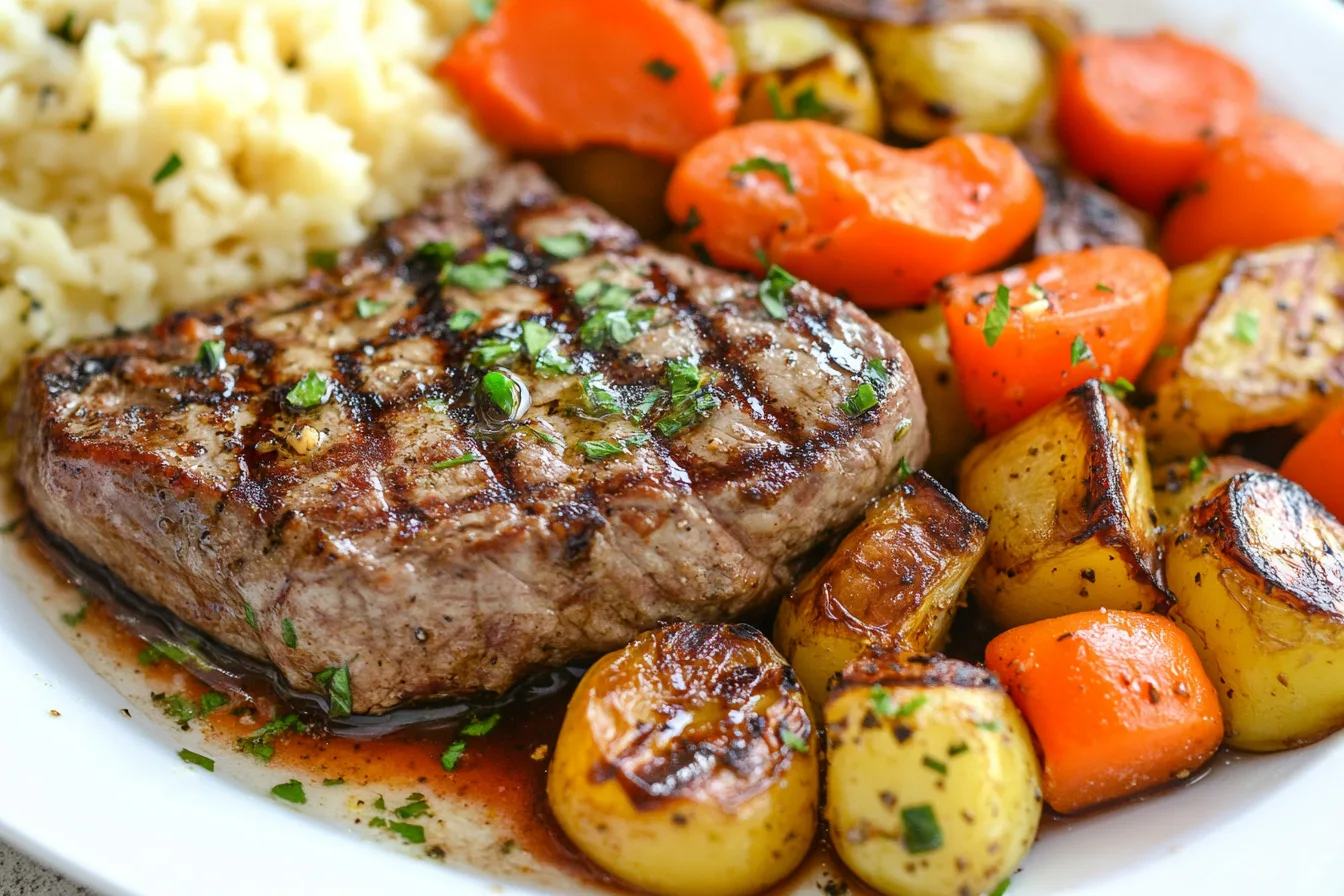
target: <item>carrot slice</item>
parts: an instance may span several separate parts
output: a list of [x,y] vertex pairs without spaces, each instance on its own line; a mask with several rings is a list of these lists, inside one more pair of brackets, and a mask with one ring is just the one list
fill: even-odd
[[1096,610],[1054,618],[1011,629],[989,642],[985,665],[996,674],[1034,732],[1043,761],[1042,794],[1051,807],[1062,813],[1072,813],[1186,776],[1213,756],[1223,737],[1223,720],[1216,693],[1187,635],[1168,618],[1145,613]]
[[1337,519],[1344,520],[1344,474],[1341,470],[1341,463],[1344,459],[1344,405],[1327,416],[1288,453],[1280,468],[1281,475],[1301,485]]
[[1135,380],[1162,338],[1171,276],[1160,259],[1147,251],[1127,246],[1110,246],[1041,257],[1023,266],[985,275],[950,277],[941,287],[944,314],[964,405],[972,422],[986,433],[996,433],[1025,418],[1091,378]]
[[1248,124],[1239,135],[1220,141],[1165,220],[1162,237],[1162,252],[1174,265],[1197,261],[1222,248],[1257,248],[1279,242],[1325,235],[1344,223],[1344,148],[1292,120],[1264,113]]
[[1106,184],[1128,201],[1150,212],[1159,211],[1168,197],[1189,181],[1215,139],[1235,133],[1255,109],[1259,92],[1251,75],[1237,63],[1212,48],[1163,32],[1141,36],[1086,35],[1067,50],[1059,67],[1056,131],[1073,164],[1082,172]]
[[455,85],[489,137],[511,148],[540,153],[569,151],[588,145],[612,145],[671,160],[703,138],[731,124],[740,102],[733,52],[722,26],[709,13],[681,0],[500,0],[489,21],[460,38],[435,72]]
[[1033,231],[1043,208],[1043,193],[1029,165],[1010,141],[976,134],[945,138],[918,150],[897,150],[850,131],[812,121],[759,121],[720,132],[692,149],[676,166],[665,201],[674,221],[684,222],[690,240],[721,266],[763,272],[762,256],[825,289],[842,294],[869,309],[917,304],[937,281],[950,274],[984,269],[1008,257]]

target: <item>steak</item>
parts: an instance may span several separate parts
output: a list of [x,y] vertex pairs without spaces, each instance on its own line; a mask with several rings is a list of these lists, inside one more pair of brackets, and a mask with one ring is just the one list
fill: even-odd
[[332,712],[379,713],[409,702],[503,691],[533,671],[614,649],[663,620],[721,621],[767,606],[789,586],[804,554],[857,521],[868,502],[927,456],[925,406],[902,347],[857,308],[779,274],[768,288],[641,243],[636,233],[587,201],[562,195],[534,166],[519,163],[435,196],[301,279],[167,318],[148,330],[87,341],[28,361],[16,405],[19,482],[40,522],[137,592],[234,649],[273,663],[296,690],[332,694]]

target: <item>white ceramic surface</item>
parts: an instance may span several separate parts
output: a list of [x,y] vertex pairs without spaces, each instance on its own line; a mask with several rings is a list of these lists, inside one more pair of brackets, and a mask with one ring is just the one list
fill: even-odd
[[[382,893],[523,894],[533,891],[458,872],[374,843],[179,762],[174,730],[156,722],[129,721],[118,712],[127,701],[93,672],[10,578],[0,578],[0,837],[104,893],[157,896],[257,893]],[[1344,799],[1344,738],[1341,734],[1309,749],[1223,762],[1200,784],[1049,830],[1012,883],[1013,896],[1198,893],[1307,895],[1344,893],[1344,855],[1337,832]],[[1330,0],[1083,0],[1077,3],[1097,28],[1130,31],[1166,26],[1226,48],[1256,70],[1269,103],[1344,141],[1344,8]]]

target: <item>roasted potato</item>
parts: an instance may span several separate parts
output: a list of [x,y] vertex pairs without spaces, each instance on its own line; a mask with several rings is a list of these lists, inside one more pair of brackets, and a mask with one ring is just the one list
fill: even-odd
[[970,574],[984,552],[987,525],[922,470],[913,475],[870,509],[864,521],[852,531],[820,565],[807,575],[781,605],[775,622],[774,641],[793,667],[815,706],[823,702],[828,681],[869,644],[889,644],[920,652],[941,650]]
[[1158,515],[1159,524],[1170,532],[1174,532],[1185,513],[1234,475],[1246,471],[1273,472],[1270,468],[1246,458],[1234,455],[1223,455],[1211,457],[1201,455],[1188,461],[1174,462],[1154,471],[1154,505]]
[[743,93],[738,122],[768,119],[812,118],[872,136],[879,135],[882,125],[881,109],[877,91],[867,60],[851,37],[822,17],[800,9],[782,0],[739,0],[726,6],[721,14],[743,75]]
[[1087,248],[1108,245],[1128,245],[1144,248],[1152,241],[1152,222],[1148,217],[1116,196],[1093,183],[1056,166],[1045,164],[1029,156],[1033,168],[1045,191],[1046,203],[1032,245],[1033,254],[1037,256],[1076,251]]
[[1143,417],[1154,459],[1164,461],[1215,451],[1233,434],[1286,425],[1311,426],[1344,390],[1344,367],[1337,361],[1344,352],[1344,305],[1337,297],[1344,292],[1344,248],[1327,237],[1240,253],[1225,253],[1173,272],[1163,346],[1138,385],[1155,399]]
[[1143,432],[1123,402],[1105,393],[1093,379],[1017,425],[974,448],[961,465],[959,493],[968,508],[990,520],[987,554],[971,581],[978,607],[1004,628],[1088,609],[1151,610],[1165,598],[1158,561],[1157,519]]
[[1274,474],[1247,472],[1234,475],[1189,512],[1167,552],[1167,581],[1176,601],[1168,615],[1189,634],[1220,696],[1229,745],[1243,750],[1274,751],[1314,742],[1344,726],[1344,527],[1299,486]]
[[1014,871],[1033,843],[1042,810],[1039,768],[1026,723],[991,673],[962,661],[872,647],[847,668],[828,697],[825,710],[828,751],[826,812],[833,844],[843,861],[866,883],[891,896],[941,896],[992,892]]
[[936,479],[950,482],[961,459],[975,442],[978,435],[964,409],[956,370],[950,355],[948,333],[941,305],[933,303],[922,307],[901,308],[878,316],[877,321],[901,342],[912,364],[928,409],[927,419],[930,436],[930,454],[924,466]]
[[732,896],[762,890],[789,874],[808,853],[816,824],[819,793],[817,741],[804,696],[793,673],[767,639],[751,626],[681,623],[649,632],[591,666],[569,704],[549,770],[547,797],[555,817],[569,838],[598,866],[645,891],[674,896]]

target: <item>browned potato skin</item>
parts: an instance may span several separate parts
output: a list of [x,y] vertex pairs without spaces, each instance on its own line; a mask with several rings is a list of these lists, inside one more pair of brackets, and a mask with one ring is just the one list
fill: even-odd
[[[1238,254],[1225,252],[1173,272],[1164,342],[1138,385],[1155,399],[1142,417],[1154,459],[1161,462],[1215,451],[1232,435],[1288,424],[1309,429],[1344,392],[1344,366],[1337,362],[1344,350],[1344,305],[1337,297],[1344,288],[1344,250],[1331,238],[1283,244]],[[1237,313],[1254,316],[1259,334],[1249,343],[1236,337]]]
[[1250,471],[1272,473],[1270,468],[1249,459],[1234,455],[1221,455],[1207,458],[1207,468],[1192,477],[1193,461],[1174,462],[1154,471],[1154,505],[1161,525],[1170,532],[1176,530],[1182,517],[1195,505],[1202,501],[1225,482],[1237,474]]
[[1233,476],[1189,512],[1168,551],[1167,574],[1175,601],[1168,614],[1189,635],[1219,693],[1229,746],[1252,751],[1280,750],[1314,742],[1344,726],[1344,527],[1298,485],[1271,473],[1245,472]]
[[1116,196],[1091,182],[1057,166],[1045,164],[1029,156],[1033,169],[1045,192],[1046,204],[1031,247],[1036,256],[1077,251],[1087,248],[1109,245],[1128,245],[1145,249],[1152,242],[1153,228],[1151,219]]
[[924,472],[920,470],[872,507],[865,518],[820,565],[811,571],[782,603],[776,618],[774,642],[793,666],[806,692],[818,706],[824,698],[828,681],[870,644],[891,644],[922,652],[939,650],[943,646],[969,576],[984,552],[988,525]]
[[989,519],[988,550],[971,583],[977,604],[1000,627],[1007,628],[1082,610],[1102,608],[1151,611],[1165,600],[1159,561],[1159,535],[1143,431],[1122,401],[1104,393],[1094,379],[1023,421],[974,448],[961,465],[959,496],[971,510]]
[[[816,825],[819,785],[817,738],[797,678],[763,634],[748,625],[677,623],[649,632],[595,663],[583,677],[568,707],[549,770],[547,796],[554,815],[569,838],[601,868],[644,890],[671,896],[743,896],[766,888],[789,874],[808,853]],[[796,737],[805,745],[799,752],[788,744]]]

